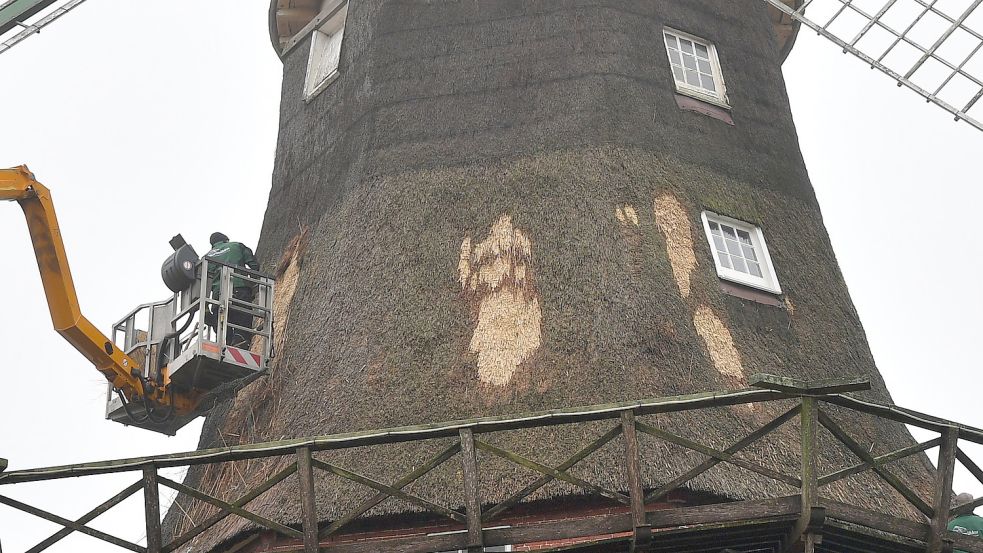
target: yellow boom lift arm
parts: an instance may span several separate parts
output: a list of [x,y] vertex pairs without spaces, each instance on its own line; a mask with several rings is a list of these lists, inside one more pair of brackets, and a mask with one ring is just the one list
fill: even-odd
[[192,414],[197,406],[198,393],[187,394],[168,392],[166,379],[162,387],[141,378],[140,364],[118,348],[81,313],[65,249],[50,192],[45,186],[38,182],[25,165],[10,169],[0,169],[0,201],[16,201],[23,209],[35,252],[54,329],[92,363],[127,400],[146,399],[165,407],[172,407],[177,416]]

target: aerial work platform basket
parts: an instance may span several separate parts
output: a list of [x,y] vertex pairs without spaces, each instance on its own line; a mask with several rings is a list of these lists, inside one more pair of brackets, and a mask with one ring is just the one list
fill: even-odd
[[114,325],[111,337],[116,345],[142,365],[134,369],[146,380],[185,394],[200,395],[199,411],[181,416],[165,412],[148,403],[136,401],[128,402],[110,387],[107,399],[106,418],[121,423],[173,435],[176,431],[208,409],[218,401],[228,396],[265,371],[272,353],[272,305],[274,280],[272,276],[243,267],[230,265],[207,257],[198,261],[183,260],[191,284],[168,299],[139,306]]

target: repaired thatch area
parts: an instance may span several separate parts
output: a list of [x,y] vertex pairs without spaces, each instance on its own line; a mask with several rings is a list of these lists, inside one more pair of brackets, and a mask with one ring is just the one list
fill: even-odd
[[[257,253],[265,260],[277,259],[295,237],[298,222],[310,226],[306,262],[298,272],[275,367],[261,391],[248,390],[208,416],[201,446],[337,433],[731,388],[746,374],[761,372],[814,379],[868,376],[875,386],[867,397],[890,402],[832,251],[798,146],[767,11],[759,1],[673,0],[418,2],[366,0],[350,4],[338,80],[310,102],[301,100],[308,50],[302,43],[285,57],[280,136],[269,204]],[[723,294],[699,217],[705,209],[763,227],[789,310]],[[659,29],[668,24],[714,41],[725,72],[735,125],[679,109]],[[767,404],[751,409],[728,409],[653,418],[662,428],[722,449],[779,413],[783,405]],[[607,428],[587,426],[486,436],[489,441],[554,467]],[[387,483],[417,467],[444,443],[330,453],[332,462]],[[689,489],[737,500],[788,494],[787,487],[723,464],[688,484]],[[867,473],[823,490],[833,499],[850,499],[867,508],[910,515],[902,498]],[[649,440],[641,452],[645,487],[657,487],[703,460],[701,455]],[[213,474],[193,468],[186,482],[229,499],[276,468],[252,461]],[[481,455],[481,497],[486,504],[503,500],[536,476]],[[878,454],[913,443],[904,427],[855,418],[841,421],[863,446]],[[620,448],[611,443],[577,466],[575,474],[600,486],[624,490]],[[337,520],[366,497],[362,488],[324,477],[316,487],[321,520]],[[256,513],[290,525],[298,523],[296,482],[290,478],[249,505]],[[796,473],[795,425],[786,425],[753,452],[763,465]],[[415,483],[410,491],[444,505],[461,506],[456,465]],[[232,516],[199,538],[189,549],[208,552],[254,528]],[[932,481],[926,457],[891,464],[891,468],[922,493]],[[823,437],[823,464],[837,468],[854,463],[853,455]],[[370,516],[401,516],[416,509],[390,499],[371,511]],[[552,484],[529,499],[546,500],[575,493],[568,485]]]

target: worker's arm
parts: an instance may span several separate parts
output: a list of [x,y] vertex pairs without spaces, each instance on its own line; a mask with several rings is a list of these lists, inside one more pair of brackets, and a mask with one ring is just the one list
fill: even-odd
[[259,264],[252,250],[246,246],[242,245],[243,252],[242,253],[243,258],[242,260],[242,264],[250,269],[259,271]]
[[141,387],[139,379],[131,374],[131,369],[138,367],[132,358],[117,349],[108,338],[81,314],[63,242],[49,190],[35,180],[33,174],[24,166],[11,169],[0,169],[0,200],[17,201],[23,209],[34,248],[54,328],[95,366],[117,388],[125,390],[129,394],[140,393]]

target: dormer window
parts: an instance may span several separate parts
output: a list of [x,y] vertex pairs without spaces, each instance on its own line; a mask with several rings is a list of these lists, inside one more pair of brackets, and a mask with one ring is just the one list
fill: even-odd
[[759,227],[740,221],[705,211],[701,216],[719,278],[770,292],[780,294],[781,289],[777,279],[763,235]]
[[341,49],[348,9],[348,0],[327,0],[325,4],[325,10],[332,10],[322,23],[312,32],[311,46],[306,75],[304,93],[304,101],[310,101],[331,84],[338,76]]
[[677,92],[715,104],[728,107],[728,102],[724,83],[715,47],[711,43],[682,32],[666,28],[664,32],[664,38]]

